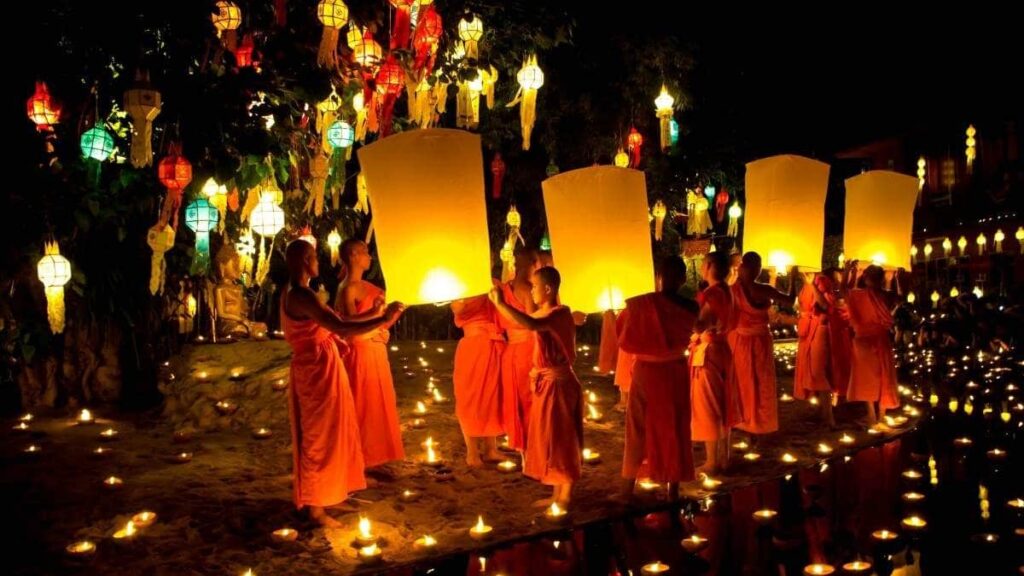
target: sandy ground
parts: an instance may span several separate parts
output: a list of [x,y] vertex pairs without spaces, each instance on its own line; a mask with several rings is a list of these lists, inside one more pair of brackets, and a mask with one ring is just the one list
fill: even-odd
[[[529,504],[547,494],[547,489],[517,473],[468,469],[452,403],[430,403],[427,388],[431,378],[446,398],[452,398],[451,363],[455,342],[402,342],[391,353],[408,460],[391,466],[394,478],[381,480],[332,513],[344,528],[328,531],[314,527],[291,505],[291,461],[285,392],[272,386],[287,376],[288,347],[282,341],[195,347],[168,367],[167,404],[160,413],[125,417],[99,409],[95,425],[77,425],[74,412],[36,414],[27,431],[12,430],[17,421],[9,421],[0,441],[5,464],[0,475],[3,494],[9,498],[8,566],[16,573],[240,574],[251,568],[254,574],[371,572],[411,564],[426,566],[444,556],[522,539],[558,529]],[[836,458],[854,449],[886,440],[881,436],[870,436],[854,420],[862,414],[855,405],[836,409],[842,430],[823,431],[812,406],[800,401],[780,403],[781,430],[758,448],[759,461],[739,460],[717,491],[721,491],[792,472],[796,467],[818,465],[817,443],[829,442]],[[602,455],[600,463],[586,466],[576,491],[570,522],[577,526],[626,512],[609,498],[618,484],[623,440],[623,414],[613,407],[618,395],[610,378],[593,374],[596,351],[581,349],[577,369],[586,390],[595,392],[603,419],[585,425],[585,445]],[[383,550],[384,562],[371,567],[360,563],[353,543],[360,514],[370,518]],[[111,538],[133,515],[145,509],[157,513],[156,522],[125,542]],[[452,473],[447,478],[419,462],[426,452],[420,445],[430,435]],[[97,551],[85,559],[70,558],[64,547],[82,538],[95,542]],[[480,514],[494,529],[487,543],[473,541],[467,533]],[[414,430],[410,426],[417,400],[427,404],[426,428]],[[299,531],[295,542],[275,543],[271,532],[287,526]],[[433,550],[420,550],[413,542],[428,533],[439,541]],[[781,391],[790,392],[791,378],[780,355]],[[223,399],[238,407],[232,414],[222,415],[214,404]],[[111,426],[119,432],[116,440],[102,443],[99,433]],[[120,488],[107,488],[102,481],[113,474],[125,482]],[[640,497],[641,505],[658,506],[658,491]],[[263,425],[273,433],[268,439],[255,439],[251,431]],[[406,489],[421,493],[417,501],[403,502],[398,496]],[[857,439],[851,448],[837,443],[845,430]],[[176,443],[174,432],[188,430],[192,439]],[[192,453],[191,462],[177,463],[173,458],[181,452]],[[780,462],[785,451],[799,458],[795,465]],[[230,380],[231,368],[242,369],[243,378]],[[696,484],[687,492],[694,497],[705,493]],[[111,450],[103,456],[92,454],[98,445]],[[23,452],[30,443],[41,448],[37,453]]]

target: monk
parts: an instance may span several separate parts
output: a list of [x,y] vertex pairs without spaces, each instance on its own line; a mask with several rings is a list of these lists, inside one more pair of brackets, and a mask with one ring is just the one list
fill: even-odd
[[457,345],[454,358],[453,380],[455,399],[455,412],[462,431],[467,451],[466,462],[472,468],[482,468],[484,461],[500,461],[502,457],[498,451],[496,438],[503,433],[502,410],[501,366],[505,343],[497,322],[496,311],[486,295],[478,295],[451,303],[455,325],[463,330],[463,336]]
[[533,391],[528,428],[529,432],[524,458],[524,474],[552,487],[552,497],[535,502],[536,506],[546,507],[555,502],[565,509],[570,504],[573,484],[581,477],[581,456],[583,441],[583,406],[581,386],[572,368],[575,357],[575,324],[569,308],[559,304],[558,294],[561,280],[556,268],[544,267],[537,270],[531,278],[531,296],[538,309],[531,316],[505,303],[503,290],[495,288],[489,295],[501,314],[534,333],[536,341],[531,381]]
[[[535,339],[531,331],[503,315],[498,315],[499,324],[504,330],[508,342],[501,357],[502,420],[510,448],[520,451],[525,451],[532,394],[530,386],[530,372],[533,366]],[[532,315],[537,309],[531,297],[531,277],[540,265],[537,251],[523,248],[515,253],[515,277],[501,286],[504,301],[510,306],[528,315]]]
[[635,356],[620,348],[616,360],[616,367],[613,382],[619,391],[619,402],[615,407],[621,411],[625,411],[628,407],[628,398],[632,385],[633,371],[636,359]]
[[[360,430],[365,467],[373,468],[389,462],[402,460],[404,455],[396,397],[387,349],[390,323],[386,323],[379,329],[348,339],[350,354],[344,358],[355,406]],[[381,315],[384,290],[362,279],[372,261],[367,244],[360,240],[351,237],[342,243],[339,252],[346,274],[337,292],[334,311],[347,321],[361,321],[377,318]]]
[[850,261],[847,267],[842,288],[846,300],[853,331],[851,373],[847,396],[848,401],[861,401],[866,403],[869,427],[885,429],[885,425],[880,423],[888,409],[898,407],[897,385],[890,330],[893,324],[891,312],[899,301],[897,280],[895,293],[886,291],[886,272],[879,266],[871,265],[864,270],[859,280],[862,287],[850,289],[848,284],[856,274],[858,261]]
[[705,443],[706,461],[699,471],[714,475],[729,465],[729,430],[741,420],[738,392],[731,376],[733,364],[727,336],[733,313],[733,305],[731,291],[726,282],[729,271],[728,257],[721,251],[706,255],[702,274],[708,286],[697,296],[700,309],[690,349],[691,383],[692,441],[700,441]]
[[286,248],[289,283],[281,299],[281,321],[285,336],[292,349],[289,400],[293,455],[293,496],[297,508],[306,507],[312,519],[323,525],[337,527],[341,525],[326,513],[324,508],[344,501],[350,492],[365,489],[364,464],[356,411],[342,357],[346,345],[342,339],[371,333],[396,320],[403,310],[401,303],[391,303],[373,319],[356,322],[344,321],[318,300],[308,284],[319,272],[316,252],[312,245],[303,240],[295,240]]
[[669,498],[678,499],[679,483],[694,480],[694,470],[691,439],[690,386],[689,369],[685,355],[699,311],[697,303],[680,295],[679,291],[686,281],[686,265],[679,256],[670,256],[661,262],[657,279],[658,291],[628,299],[617,320],[618,346],[635,359],[626,418],[626,431],[622,470],[622,493],[625,498],[631,495],[642,463],[647,460],[647,476],[657,483],[669,483]]
[[769,325],[769,310],[773,304],[792,304],[794,298],[795,282],[790,282],[791,294],[785,294],[770,285],[757,282],[762,269],[761,256],[755,252],[748,252],[743,255],[736,283],[731,286],[732,298],[735,306],[732,330],[729,334],[729,343],[733,358],[733,374],[740,397],[742,418],[738,428],[751,434],[753,443],[757,441],[757,436],[778,431],[777,393],[773,341]]
[[794,379],[794,396],[799,399],[816,398],[824,421],[831,428],[836,427],[832,407],[833,394],[844,393],[849,377],[849,336],[843,337],[842,331],[846,329],[846,324],[841,317],[837,286],[833,281],[831,271],[826,271],[816,276],[809,273],[804,274],[805,281],[798,297],[799,318],[797,332],[798,340]]

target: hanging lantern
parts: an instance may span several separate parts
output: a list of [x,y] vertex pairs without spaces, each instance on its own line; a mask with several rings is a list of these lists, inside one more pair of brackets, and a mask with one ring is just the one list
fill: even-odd
[[512,205],[509,210],[506,217],[506,224],[510,227],[515,228],[519,228],[521,225],[521,216],[514,205]]
[[515,275],[514,256],[514,250],[510,242],[506,240],[499,252],[499,258],[502,263],[502,272],[501,281],[506,282],[512,279]]
[[916,246],[912,244],[910,249],[911,261],[912,264],[916,262],[916,259],[918,254],[918,250]]
[[69,261],[60,254],[57,242],[45,242],[44,255],[37,264],[37,271],[39,279],[43,284],[47,301],[47,317],[52,332],[56,334],[63,332],[65,323],[64,287],[71,278],[71,266]]
[[987,241],[984,233],[979,233],[976,239],[976,243],[978,247],[978,254],[979,256],[983,254]]
[[942,243],[942,247],[944,251],[944,257],[948,259],[951,255],[953,246],[951,241],[947,236]]
[[479,58],[478,51],[478,44],[483,35],[484,29],[483,24],[479,17],[475,16],[469,21],[465,16],[458,22],[458,28],[459,38],[463,41],[466,55],[470,60],[476,60]]
[[738,221],[742,214],[742,210],[737,201],[728,210],[729,221],[727,229],[727,236],[738,237]]
[[405,84],[404,72],[392,54],[381,66],[376,76],[376,85],[377,91],[382,97],[380,118],[381,136],[386,138],[392,131],[392,115],[394,106],[398,96],[404,88]]
[[148,74],[138,71],[132,87],[124,93],[124,106],[132,120],[131,165],[136,168],[152,165],[152,122],[159,115],[161,106],[161,94],[150,86]]
[[218,222],[218,230],[223,231],[225,224],[227,209],[228,192],[226,186],[218,184],[215,179],[211,177],[204,184],[201,190],[202,194],[207,198],[209,202],[218,212],[219,217]]
[[327,140],[332,148],[330,161],[331,165],[330,169],[332,185],[331,193],[332,201],[332,208],[336,210],[340,208],[340,198],[343,192],[346,179],[346,162],[350,156],[354,139],[354,129],[346,122],[340,120],[333,123],[327,130]]
[[27,114],[29,119],[35,124],[38,131],[45,131],[52,130],[52,126],[59,122],[61,107],[53,98],[49,92],[45,82],[37,81],[35,87],[35,92],[27,101]]
[[958,241],[957,245],[960,251],[960,256],[963,257],[967,255],[966,250],[967,242],[964,236],[961,236]]
[[1018,241],[1019,249],[1020,253],[1024,253],[1024,226],[1023,226],[1018,228],[1018,229],[1015,233],[1015,237]]
[[327,130],[327,138],[331,145],[335,148],[345,149],[349,148],[353,145],[355,137],[355,132],[351,125],[344,121],[338,120],[333,123]]
[[956,183],[956,164],[952,158],[947,158],[941,161],[941,181],[943,188],[944,186],[950,192]]
[[158,163],[157,172],[159,181],[168,189],[157,224],[162,227],[170,222],[173,228],[177,230],[178,222],[178,216],[183,190],[192,181],[192,167],[190,163],[180,152],[180,146],[176,143],[172,143],[168,148],[168,154]]
[[930,243],[926,242],[923,249],[924,258],[926,262],[930,259],[933,249]]
[[83,156],[88,159],[96,160],[101,162],[110,159],[114,151],[114,140],[112,135],[100,125],[97,125],[83,133],[80,139],[80,146]]
[[341,0],[320,0],[317,6],[317,17],[324,27],[319,48],[317,60],[318,65],[322,67],[333,68],[337,67],[337,46],[340,30],[349,20],[349,10],[346,4]]
[[917,161],[918,190],[923,190],[926,182],[926,160],[922,155]]
[[149,229],[147,235],[147,243],[152,250],[151,263],[151,273],[149,287],[151,295],[156,295],[162,293],[165,283],[165,274],[166,266],[164,254],[174,246],[176,233],[174,228],[166,223],[159,223]]
[[712,230],[713,227],[709,213],[709,200],[701,194],[699,189],[695,190],[689,190],[687,193],[687,207],[688,211],[687,226],[687,234],[697,236],[701,236]]
[[840,252],[837,258],[838,267],[841,269],[844,268],[845,264],[845,254],[842,252]]
[[622,148],[619,148],[613,159],[614,165],[618,167],[625,168],[629,166],[630,157],[629,157]]
[[933,308],[936,308],[941,297],[937,290],[933,290],[933,291],[930,297],[932,304],[933,304]]
[[[914,208],[918,194],[917,181],[914,177],[885,170],[871,170],[846,180],[845,220],[843,246],[849,258],[892,268],[909,268],[910,258]],[[885,206],[885,210],[878,210],[878,206]]]
[[[514,250],[517,243],[525,245],[525,241],[521,235],[520,231],[522,222],[520,214],[514,205],[511,205],[506,217],[506,223],[508,227],[507,237],[504,245]],[[511,271],[514,273],[514,269]]]
[[654,101],[656,108],[656,116],[659,120],[660,136],[660,145],[662,150],[668,149],[673,143],[671,131],[671,123],[674,121],[673,114],[675,99],[668,93],[665,85],[663,84],[660,94]]
[[722,222],[726,216],[726,212],[730,196],[727,190],[723,186],[715,195],[714,201],[715,219],[718,222]]
[[357,194],[357,199],[356,203],[353,207],[353,210],[364,214],[368,213],[369,209],[368,190],[365,176],[361,171],[357,176],[357,184],[356,188]]
[[496,68],[492,65],[486,70],[482,68],[478,70],[479,77],[482,85],[482,93],[485,97],[488,109],[492,109],[495,101],[495,88],[498,78],[498,73]]
[[308,186],[310,195],[305,206],[306,212],[311,212],[316,216],[322,216],[327,181],[330,171],[330,156],[323,153],[317,153],[309,160],[309,168],[310,182]]
[[408,106],[410,119],[421,128],[427,128],[432,126],[435,102],[433,100],[434,92],[427,79],[423,78],[419,83],[414,90],[409,92],[409,101]]
[[336,228],[328,234],[327,243],[330,251],[331,265],[333,266],[337,266],[339,262],[339,248],[342,242],[342,238]]
[[630,167],[636,168],[639,166],[641,155],[641,148],[644,141],[643,136],[637,131],[635,127],[631,127],[627,139],[627,145],[631,158]]
[[368,112],[366,106],[363,92],[357,92],[353,97],[352,106],[356,114],[355,139],[361,142],[365,140],[367,129],[367,120]]
[[959,296],[959,291],[955,286],[953,287],[952,287],[949,293],[949,297],[951,298],[955,298]]
[[243,38],[240,44],[234,53],[237,67],[242,68],[253,66],[254,68],[258,64],[255,58],[255,46],[252,34],[246,34]]
[[979,299],[983,298],[984,294],[984,291],[979,286],[975,286],[972,291],[972,293],[975,297]]
[[417,3],[417,0],[388,0],[395,9],[395,14],[391,33],[390,46],[390,50],[402,50],[408,48],[411,29],[411,10],[413,5]]
[[479,120],[479,97],[483,89],[483,82],[480,76],[480,70],[474,70],[474,77],[459,81],[459,91],[457,97],[457,127],[469,129],[474,129],[478,126]]
[[506,171],[506,165],[502,159],[500,152],[496,152],[490,166],[492,174],[492,198],[499,199],[501,195],[503,181]]
[[374,40],[371,32],[368,30],[364,32],[362,39],[352,46],[353,52],[353,57],[357,64],[363,68],[369,70],[375,69],[379,64],[382,58],[382,49],[379,43]]
[[514,100],[507,105],[509,108],[519,103],[520,109],[521,130],[523,140],[522,149],[527,152],[530,148],[530,140],[536,117],[536,100],[538,89],[544,85],[544,72],[538,67],[536,55],[531,55],[525,60],[523,65],[517,74],[517,80],[520,86],[519,92]]
[[670,140],[672,145],[675,146],[679,140],[680,132],[680,127],[677,121],[673,118],[670,122]]
[[1005,235],[1001,229],[997,229],[993,237],[995,244],[995,250],[998,254],[1002,252],[1002,243],[1005,239]]
[[414,67],[421,76],[425,76],[433,70],[438,46],[443,30],[443,25],[441,17],[437,12],[433,5],[429,5],[425,8],[421,8],[418,15],[418,19],[413,37],[413,43],[415,54],[415,62]]
[[907,302],[912,305],[916,302],[916,297],[915,293],[912,291],[908,293],[907,298]]
[[976,148],[976,130],[973,125],[969,125],[965,132],[966,136],[965,144],[966,146],[965,151],[967,172],[972,173],[973,165],[977,153]]
[[216,30],[219,38],[221,38],[224,45],[229,51],[234,52],[237,42],[237,30],[241,23],[241,10],[238,5],[233,2],[225,0],[221,0],[216,3],[217,12],[211,15],[211,19]]
[[346,36],[346,42],[349,48],[353,50],[362,43],[365,34],[365,30],[361,28],[354,22],[350,22]]
[[655,226],[654,235],[656,241],[662,241],[664,220],[667,214],[667,208],[662,200],[657,200],[653,207],[651,212],[654,219]]
[[192,264],[192,274],[205,275],[209,269],[210,259],[209,233],[217,226],[219,219],[218,210],[205,198],[198,198],[185,207],[185,225],[196,234],[196,248],[195,257]]
[[[258,285],[263,283],[269,270],[270,248],[277,233],[285,226],[285,212],[277,205],[273,194],[265,191],[261,194],[259,203],[250,216],[250,229],[262,237],[258,245],[258,262],[255,280]],[[264,244],[268,244],[265,250]]]

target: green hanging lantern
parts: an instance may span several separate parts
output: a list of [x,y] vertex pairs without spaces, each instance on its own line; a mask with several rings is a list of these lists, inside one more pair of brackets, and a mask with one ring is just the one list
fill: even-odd
[[83,133],[80,139],[80,146],[83,156],[88,159],[96,160],[101,162],[109,159],[112,155],[114,151],[114,140],[111,134],[100,125],[97,125]]
[[335,148],[339,148],[343,149],[351,147],[354,143],[355,135],[353,127],[346,122],[340,120],[333,123],[328,129],[327,134],[327,138],[330,144]]
[[192,266],[191,273],[203,275],[209,270],[210,258],[209,233],[216,227],[219,220],[219,211],[205,198],[198,198],[186,206],[185,213],[185,223],[196,235],[196,251]]
[[676,145],[678,141],[680,132],[680,128],[678,123],[673,117],[670,121],[670,141],[672,145]]
[[539,244],[540,250],[545,251],[551,251],[551,242],[549,237],[546,233],[541,239]]

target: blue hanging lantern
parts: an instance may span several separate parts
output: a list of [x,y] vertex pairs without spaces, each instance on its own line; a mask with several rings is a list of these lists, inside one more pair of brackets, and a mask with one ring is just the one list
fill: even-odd
[[190,273],[204,275],[209,270],[210,258],[209,233],[217,226],[219,219],[218,210],[205,198],[198,198],[186,206],[185,213],[185,223],[196,235],[196,250]]
[[679,139],[680,132],[680,128],[678,123],[673,117],[670,121],[670,141],[672,146],[676,145]]

